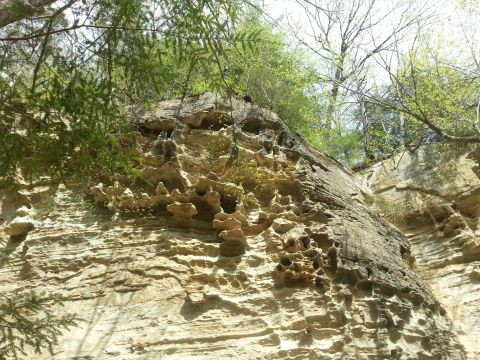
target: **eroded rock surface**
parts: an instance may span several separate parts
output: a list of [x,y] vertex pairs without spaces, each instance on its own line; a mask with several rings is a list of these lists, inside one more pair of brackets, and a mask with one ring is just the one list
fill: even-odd
[[[465,353],[451,329],[452,323],[432,293],[412,270],[411,248],[400,232],[362,204],[363,197],[352,176],[331,160],[311,149],[274,114],[242,101],[205,94],[196,98],[163,102],[153,111],[133,119],[139,129],[122,142],[137,151],[141,159],[142,179],[134,183],[120,177],[113,183],[100,183],[85,190],[60,187],[38,201],[34,201],[36,227],[19,246],[11,247],[9,264],[0,268],[1,292],[26,290],[60,292],[68,299],[66,308],[57,310],[77,313],[85,321],[62,337],[53,359],[424,359],[465,359]],[[34,359],[50,359],[49,354]]]
[[436,144],[422,147],[414,154],[406,153],[376,165],[364,172],[363,177],[365,183],[373,192],[368,198],[375,207],[397,225],[411,242],[411,249],[416,261],[414,269],[429,286],[452,320],[453,327],[467,351],[468,359],[480,359],[480,279],[478,275],[480,267],[480,194],[479,164],[480,154],[476,147],[468,147]]

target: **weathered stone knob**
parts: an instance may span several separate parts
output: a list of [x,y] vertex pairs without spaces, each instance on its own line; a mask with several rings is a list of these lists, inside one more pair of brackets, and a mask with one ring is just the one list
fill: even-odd
[[157,186],[155,191],[157,195],[167,195],[169,193],[167,189],[163,183],[164,182],[158,182]]
[[217,230],[223,231],[224,230],[228,230],[241,229],[242,225],[240,221],[234,218],[228,218],[224,220],[214,219],[213,222],[213,227]]
[[198,212],[194,204],[190,203],[186,203],[174,202],[174,203],[167,205],[167,210],[173,214],[178,226],[179,225],[183,225],[185,226],[190,224],[193,216],[199,213]]
[[220,245],[220,256],[231,257],[238,256],[244,254],[246,246],[247,246],[246,237],[244,233],[241,229],[235,229],[231,230],[225,230],[220,233],[219,236],[224,241]]
[[24,207],[21,207],[16,211],[17,217],[12,220],[4,229],[5,234],[12,236],[22,236],[26,235],[35,228],[34,221],[29,217],[30,213],[28,208]]
[[279,234],[283,234],[287,232],[296,226],[296,223],[280,218],[278,218],[274,220],[272,224],[272,228]]

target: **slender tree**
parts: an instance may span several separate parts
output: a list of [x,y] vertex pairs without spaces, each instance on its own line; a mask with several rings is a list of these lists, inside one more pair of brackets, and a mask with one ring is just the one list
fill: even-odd
[[320,80],[329,83],[330,93],[326,115],[328,128],[340,131],[342,127],[341,120],[337,115],[338,111],[340,94],[349,89],[356,80],[364,77],[365,71],[374,57],[389,50],[401,39],[406,35],[408,31],[418,20],[410,15],[411,7],[409,2],[397,2],[392,6],[379,0],[297,0],[298,4],[303,7],[305,15],[308,19],[310,36],[300,41],[317,55],[322,65],[320,72]]

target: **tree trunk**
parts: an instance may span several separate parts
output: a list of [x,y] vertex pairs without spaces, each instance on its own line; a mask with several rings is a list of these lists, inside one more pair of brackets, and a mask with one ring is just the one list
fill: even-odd
[[338,127],[338,122],[335,118],[335,111],[338,95],[339,90],[339,86],[335,81],[334,83],[331,92],[329,100],[328,108],[327,109],[327,128],[331,131],[334,127]]
[[400,132],[399,136],[400,144],[400,148],[403,149],[405,148],[405,118],[403,113],[400,113]]
[[362,97],[359,101],[360,110],[360,114],[363,127],[363,132],[364,150],[365,154],[368,159],[374,159],[374,155],[371,150],[370,146],[370,142],[369,123],[364,100]]
[[335,112],[337,104],[339,92],[340,87],[345,80],[344,75],[344,63],[346,54],[346,50],[344,45],[342,43],[342,48],[337,66],[335,72],[334,79],[330,96],[329,103],[327,110],[327,129],[332,130],[335,126],[335,130],[339,133],[341,133],[341,124],[340,120],[335,118]]

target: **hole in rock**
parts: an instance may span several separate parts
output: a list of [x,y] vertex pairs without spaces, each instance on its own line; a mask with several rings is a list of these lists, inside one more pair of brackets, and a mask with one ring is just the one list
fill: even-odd
[[[426,336],[424,336],[423,338],[422,336],[421,342],[421,346],[426,350],[430,350],[430,338]],[[423,325],[422,323],[421,325]]]
[[344,282],[350,286],[352,287],[356,285],[357,283],[357,279],[354,273],[349,271],[345,275]]
[[379,286],[380,290],[380,293],[387,297],[391,297],[395,295],[395,289],[389,286]]
[[[401,355],[401,350],[396,349],[392,349],[390,352],[390,358],[393,359],[399,359],[400,353]],[[395,342],[400,339],[400,337],[397,339],[392,338],[392,336],[390,333],[390,340],[393,342]]]
[[403,308],[398,311],[398,315],[400,318],[408,323],[410,321],[411,315],[411,310],[407,308]]
[[381,271],[388,272],[389,272],[389,268],[387,266],[383,265],[379,265],[378,267]]
[[207,192],[207,190],[203,189],[196,188],[195,190],[196,194],[200,196],[204,196]]
[[261,119],[255,118],[246,118],[242,123],[242,127],[241,127],[244,132],[246,132],[258,135],[260,132],[264,127],[264,123]]
[[227,114],[219,112],[213,112],[205,114],[199,126],[191,126],[192,129],[217,131],[229,126],[233,123],[232,118]]
[[363,328],[364,327],[353,327],[351,331],[353,337],[356,338],[360,338],[364,335]]
[[140,125],[137,127],[142,136],[149,138],[156,138],[161,131],[152,129],[149,127]]
[[300,240],[304,248],[306,249],[308,248],[310,243],[310,239],[306,236],[302,236],[301,238],[300,236]]
[[288,160],[294,163],[297,163],[300,158],[300,154],[296,152],[291,150],[286,150],[285,153],[287,160]]
[[454,230],[456,230],[461,228],[463,229],[465,227],[464,224],[457,224],[459,223],[455,224],[452,226],[453,231]]
[[299,216],[307,214],[312,210],[312,207],[309,205],[303,204],[294,208],[293,211],[295,214],[295,215]]
[[312,262],[312,266],[315,270],[319,269],[321,265],[319,260],[317,259]]
[[158,204],[152,207],[152,211],[156,216],[163,217],[169,217],[167,218],[173,217],[173,214],[166,209],[167,203],[161,203],[163,204]]
[[296,181],[279,181],[277,184],[278,191],[280,195],[285,196],[291,195],[293,201],[297,203],[302,203],[305,199],[300,182]]
[[359,283],[358,284],[357,286],[359,290],[366,292],[370,294],[372,293],[373,289],[373,285],[371,281],[363,281]]
[[400,291],[402,294],[406,294],[410,293],[411,289],[410,291],[410,288],[406,287],[402,287],[400,290]]
[[214,214],[210,206],[202,199],[192,199],[191,201],[195,206],[197,210],[197,214],[193,216],[193,220],[194,219],[205,221],[213,221],[214,217]]
[[171,145],[170,147],[168,143],[165,147],[164,156],[164,161],[170,161],[172,157],[172,152]]
[[280,260],[280,264],[286,266],[290,266],[292,263],[292,261],[287,257],[285,257]]
[[329,259],[329,262],[331,270],[334,272],[337,270],[338,262],[337,256],[337,252],[336,248],[332,247],[331,246],[328,250],[327,255]]
[[410,293],[410,297],[411,301],[414,306],[418,306],[422,304],[424,301],[424,297],[417,293]]
[[228,214],[230,214],[234,213],[236,209],[237,201],[235,198],[228,196],[222,196],[220,200],[221,202],[221,206],[224,212]]
[[[399,331],[395,329],[391,329],[389,332],[389,336],[390,340],[394,343],[400,340],[401,339],[401,335]],[[392,350],[392,356],[393,355],[394,355],[400,354],[400,352],[396,350]],[[393,351],[394,351],[396,352],[393,353]],[[394,325],[393,323],[392,326]]]
[[293,137],[285,130],[281,132],[277,139],[277,143],[281,146],[285,147],[290,149],[291,148],[295,145],[295,141]]
[[329,237],[327,233],[314,233],[310,235],[311,238],[323,252],[327,252],[328,250],[332,245],[333,241],[329,239]]

